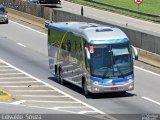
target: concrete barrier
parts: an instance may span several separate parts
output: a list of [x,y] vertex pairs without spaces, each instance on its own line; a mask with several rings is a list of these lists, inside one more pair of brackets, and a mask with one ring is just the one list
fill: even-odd
[[[146,32],[146,33],[139,30],[130,29],[126,27],[121,27],[117,26],[97,20],[85,17],[80,16],[80,15],[67,12],[50,8],[48,8],[35,4],[30,4],[27,2],[26,2],[19,0],[0,0],[0,3],[2,3],[12,9],[9,9],[9,13],[11,12],[12,14],[13,10],[14,9],[18,9],[15,11],[15,15],[19,14],[18,15],[28,19],[32,19],[31,20],[30,22],[34,21],[34,24],[40,24],[40,26],[44,26],[44,20],[51,20],[55,22],[72,21],[76,21],[91,22],[101,24],[118,27],[124,31],[129,38],[131,42],[131,44],[138,48],[139,48],[140,56],[140,60],[149,63],[151,63],[159,67],[160,67],[160,35],[158,34],[150,34]],[[20,13],[19,11],[21,11],[29,14]],[[151,60],[146,60],[148,59],[153,59]]]

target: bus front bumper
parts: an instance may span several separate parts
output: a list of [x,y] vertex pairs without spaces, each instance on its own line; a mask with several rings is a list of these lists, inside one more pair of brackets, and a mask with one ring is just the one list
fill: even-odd
[[96,81],[92,81],[91,79],[90,84],[88,87],[88,91],[90,91],[92,93],[99,93],[114,92],[119,92],[126,91],[130,91],[134,89],[134,81],[135,80],[131,79],[125,82],[117,83],[113,84],[109,84],[101,83]]

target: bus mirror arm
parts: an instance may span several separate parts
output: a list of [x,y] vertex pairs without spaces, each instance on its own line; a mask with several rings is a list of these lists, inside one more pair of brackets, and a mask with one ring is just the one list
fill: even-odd
[[134,52],[135,56],[135,60],[138,60],[138,53],[137,49],[133,46],[131,44],[131,47]]
[[85,50],[87,57],[88,62],[90,62],[90,55],[89,51],[87,47],[85,47]]

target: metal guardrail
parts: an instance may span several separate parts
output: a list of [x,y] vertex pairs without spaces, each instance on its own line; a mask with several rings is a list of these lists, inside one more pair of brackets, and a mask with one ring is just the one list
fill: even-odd
[[142,12],[135,10],[125,8],[113,5],[99,2],[94,0],[87,0],[87,1],[101,5],[113,8],[125,11],[134,13],[145,16],[155,18],[160,18],[160,15],[156,15]]

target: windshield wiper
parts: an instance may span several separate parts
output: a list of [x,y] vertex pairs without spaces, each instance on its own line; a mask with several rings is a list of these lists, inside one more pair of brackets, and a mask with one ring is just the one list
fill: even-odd
[[125,77],[124,74],[123,74],[121,69],[117,66],[116,66],[118,69],[119,74],[120,73],[123,78]]
[[108,69],[111,69],[108,67],[102,67],[103,69],[107,69],[104,73],[102,77],[104,79],[107,74],[108,74]]
[[112,53],[112,59],[114,64],[113,67],[113,74],[114,72],[114,68],[117,67],[118,69],[119,74],[120,73],[123,78],[125,77],[123,73],[122,74],[122,70],[118,67],[118,64],[116,67],[115,62],[115,61],[113,53],[113,50]]

